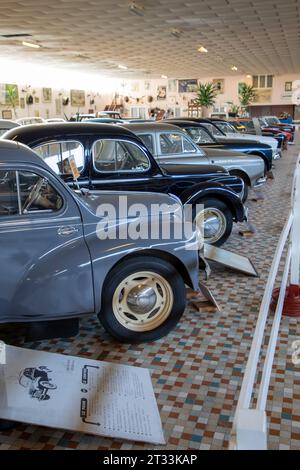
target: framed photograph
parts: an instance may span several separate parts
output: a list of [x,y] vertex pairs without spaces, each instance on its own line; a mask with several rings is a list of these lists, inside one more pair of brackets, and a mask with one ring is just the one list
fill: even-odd
[[39,104],[40,100],[39,97],[34,97],[34,102],[35,104]]
[[21,109],[25,109],[25,99],[26,98],[22,97],[20,99],[20,107]]
[[175,79],[172,79],[168,80],[168,92],[171,93],[176,93],[177,91],[177,80]]
[[71,96],[71,106],[78,107],[86,106],[85,105],[85,91],[83,90],[71,90],[70,94]]
[[52,89],[50,88],[43,88],[42,91],[43,102],[46,103],[50,103],[52,100]]
[[58,97],[55,101],[55,104],[56,114],[59,115],[62,113],[62,100],[59,98]]
[[197,91],[198,83],[197,79],[188,79],[184,80],[178,80],[178,92],[181,93],[194,93]]
[[261,104],[262,103],[271,103],[272,93],[272,89],[257,89],[256,92],[256,97],[254,101],[252,102]]
[[157,88],[157,100],[165,100],[167,97],[167,88],[168,87],[159,85]]
[[225,80],[223,79],[213,79],[212,82],[215,87],[216,90],[218,94],[223,94],[224,92],[224,86]]
[[292,81],[287,81],[289,82],[285,82],[285,92],[291,92],[292,90]]
[[10,110],[3,110],[2,113],[2,118],[4,119],[11,120],[13,118],[12,113],[12,111]]

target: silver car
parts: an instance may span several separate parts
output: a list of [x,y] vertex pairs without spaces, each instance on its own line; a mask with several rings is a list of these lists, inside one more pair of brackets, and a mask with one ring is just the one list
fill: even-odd
[[138,124],[127,124],[122,126],[130,130],[141,138],[144,143],[157,160],[165,165],[168,163],[172,164],[179,163],[184,159],[185,164],[189,163],[193,165],[198,164],[214,164],[226,168],[231,175],[242,177],[247,187],[257,188],[266,182],[264,161],[259,157],[234,151],[216,150],[218,149],[199,148],[187,134],[176,126],[170,124],[155,122],[156,123],[149,122]]

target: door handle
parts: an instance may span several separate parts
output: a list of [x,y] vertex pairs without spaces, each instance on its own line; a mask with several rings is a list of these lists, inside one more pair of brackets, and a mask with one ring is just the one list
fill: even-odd
[[65,226],[67,227],[60,227],[57,232],[59,236],[69,236],[73,234],[78,232],[78,229],[75,227],[69,226]]

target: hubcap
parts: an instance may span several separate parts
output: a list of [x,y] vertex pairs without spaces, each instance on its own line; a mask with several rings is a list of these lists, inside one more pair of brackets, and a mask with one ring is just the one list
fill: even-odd
[[142,332],[153,330],[159,326],[167,319],[171,312],[173,304],[173,293],[170,285],[167,280],[158,274],[153,272],[138,272],[125,278],[118,286],[113,297],[113,311],[116,318],[120,324],[131,331]]
[[222,238],[226,230],[226,220],[225,216],[222,211],[216,208],[206,208],[196,216],[196,224],[200,230],[205,242],[211,244],[215,243]]

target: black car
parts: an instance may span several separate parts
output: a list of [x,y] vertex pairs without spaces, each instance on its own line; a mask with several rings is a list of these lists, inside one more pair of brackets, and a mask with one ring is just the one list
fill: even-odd
[[273,163],[273,154],[272,149],[269,145],[258,142],[254,140],[248,140],[246,141],[241,138],[228,138],[224,132],[218,127],[217,123],[217,119],[214,120],[201,118],[186,118],[176,119],[172,118],[164,121],[169,122],[173,124],[182,120],[202,124],[213,136],[216,142],[220,144],[226,145],[226,150],[233,150],[245,153],[246,154],[253,155],[261,157],[264,161],[265,165],[265,173],[271,171]]
[[38,153],[56,173],[60,175],[69,185],[75,187],[70,165],[70,157],[74,158],[80,173],[78,180],[78,186],[92,190],[123,190],[161,192],[178,196],[182,202],[191,204],[196,211],[196,204],[203,204],[204,234],[206,241],[219,246],[224,243],[231,233],[233,222],[241,222],[246,220],[246,211],[242,202],[244,191],[244,183],[240,178],[230,175],[224,168],[213,165],[186,165],[182,162],[171,167],[159,165],[141,140],[131,132],[123,127],[106,124],[76,123],[58,123],[52,124],[19,127],[4,134],[3,138],[20,142],[27,145]]

